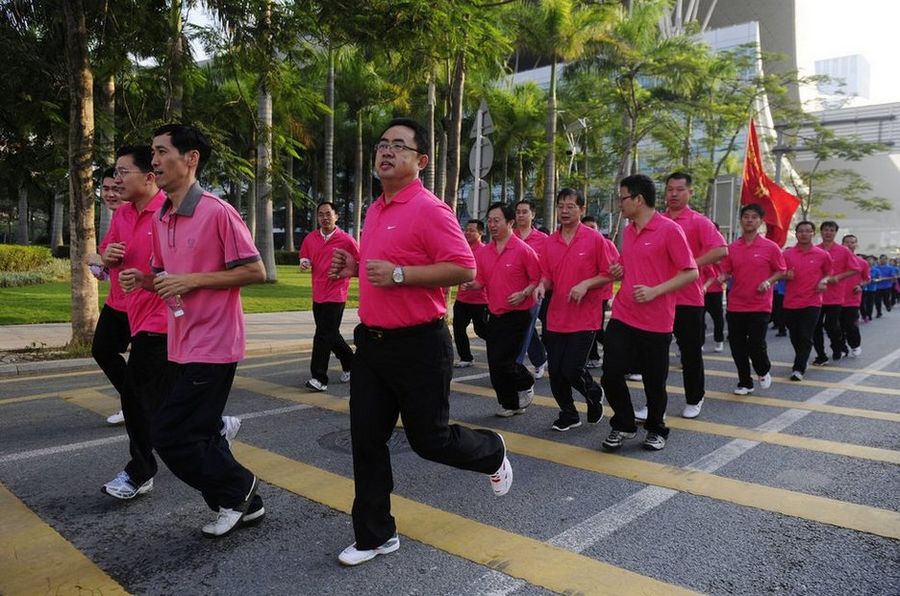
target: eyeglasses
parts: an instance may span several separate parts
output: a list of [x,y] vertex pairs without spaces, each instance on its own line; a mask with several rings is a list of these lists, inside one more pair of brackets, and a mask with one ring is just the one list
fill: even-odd
[[396,153],[405,150],[413,151],[420,154],[425,154],[423,152],[399,142],[394,142],[390,143],[381,141],[375,144],[374,148],[376,152],[389,150]]
[[138,169],[114,168],[114,173],[116,178],[123,178],[128,174],[137,172],[144,173]]
[[626,196],[619,196],[618,198],[620,202],[625,201],[623,200],[631,199],[635,198],[635,195],[628,195]]

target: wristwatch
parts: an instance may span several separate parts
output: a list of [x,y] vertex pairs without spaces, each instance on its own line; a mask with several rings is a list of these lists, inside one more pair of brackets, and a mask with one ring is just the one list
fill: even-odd
[[393,270],[392,275],[392,279],[395,284],[402,284],[405,278],[402,266],[396,266]]

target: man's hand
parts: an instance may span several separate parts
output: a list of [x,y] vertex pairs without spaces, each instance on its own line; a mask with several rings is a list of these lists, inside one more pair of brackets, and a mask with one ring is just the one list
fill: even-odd
[[616,280],[621,280],[624,275],[624,267],[620,262],[616,262],[611,264],[609,268],[610,275]]
[[522,303],[529,295],[523,289],[522,291],[514,292],[508,296],[507,303],[512,306],[516,306]]
[[795,275],[795,273],[793,269],[791,269],[786,271],[785,278],[787,280],[793,280]]
[[120,272],[118,277],[120,286],[125,293],[129,293],[135,289],[143,286],[144,280],[144,274],[139,269],[133,268],[129,268]]
[[771,288],[771,284],[768,280],[764,280],[757,288],[757,292],[761,294],[767,293],[770,288]]
[[374,286],[379,287],[388,287],[396,285],[393,280],[393,271],[396,266],[394,263],[384,260],[371,259],[366,262],[366,271],[369,282]]
[[542,280],[536,287],[533,293],[535,298],[536,302],[541,302],[544,298],[546,293],[546,289]]
[[586,285],[583,281],[573,286],[568,295],[568,300],[573,301],[579,304],[588,291]]
[[331,279],[338,279],[352,277],[358,274],[358,264],[355,258],[347,251],[343,249],[337,248],[333,251],[332,262],[329,269],[328,276]]
[[301,258],[299,261],[299,267],[300,271],[307,271],[311,269],[312,265],[310,259],[306,258]]
[[126,245],[123,241],[116,243],[110,243],[104,251],[102,257],[104,265],[109,266],[115,266],[121,263],[121,262],[124,257]]
[[193,275],[189,274],[182,274],[180,275],[168,274],[163,276],[157,275],[154,279],[154,290],[164,299],[177,295],[182,296],[192,291],[194,287],[191,281]]
[[637,303],[645,303],[653,300],[660,294],[654,285],[654,287],[642,285],[635,285],[633,289],[633,296]]

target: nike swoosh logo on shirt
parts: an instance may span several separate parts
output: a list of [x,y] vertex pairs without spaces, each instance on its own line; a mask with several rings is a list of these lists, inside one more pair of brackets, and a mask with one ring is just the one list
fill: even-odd
[[397,227],[398,226],[395,225],[391,226],[387,226],[386,230],[391,230]]

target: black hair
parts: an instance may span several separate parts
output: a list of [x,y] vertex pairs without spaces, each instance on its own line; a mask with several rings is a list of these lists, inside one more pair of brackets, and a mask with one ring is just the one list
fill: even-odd
[[853,234],[845,234],[842,238],[842,242],[848,238],[852,238],[857,239],[857,237]]
[[764,218],[765,214],[763,207],[756,203],[752,203],[743,206],[740,210],[740,216],[742,217],[746,211],[752,211],[758,214],[760,218]]
[[478,230],[483,233],[485,228],[483,221],[479,219],[469,219],[466,223],[466,225],[473,224],[475,224]]
[[684,180],[689,188],[692,188],[692,179],[691,175],[685,172],[677,171],[668,175],[666,179],[666,185],[671,180],[676,179],[680,180]]
[[557,195],[556,199],[556,203],[565,198],[574,197],[578,206],[583,208],[585,205],[585,200],[582,194],[578,191],[574,189],[566,187],[560,190]]
[[819,227],[821,231],[821,229],[827,227],[833,227],[836,233],[839,229],[839,228],[838,224],[834,221],[830,220],[826,220],[821,223]]
[[619,183],[620,187],[628,188],[629,193],[633,196],[641,195],[645,203],[648,207],[654,208],[656,201],[656,191],[654,183],[648,176],[641,174],[636,174],[625,177]]
[[519,207],[518,206],[523,204],[528,206],[532,213],[536,213],[535,205],[533,201],[526,199],[521,199],[523,200],[519,200],[515,205],[515,208]]
[[420,154],[428,156],[429,138],[427,129],[414,119],[403,117],[399,117],[391,120],[384,129],[381,136],[390,128],[396,126],[400,126],[408,128],[414,132],[414,141],[417,146],[413,148]]
[[597,223],[597,219],[594,216],[590,215],[585,215],[585,216],[581,218],[581,223]]
[[131,156],[134,163],[141,172],[147,173],[152,171],[152,148],[148,145],[126,145],[119,148],[116,152],[116,157]]
[[316,209],[316,214],[318,214],[318,212],[319,208],[325,205],[326,205],[330,206],[332,210],[336,213],[337,213],[337,209],[335,207],[334,203],[331,201],[322,201],[317,204]]
[[102,181],[103,178],[110,178],[115,179],[116,177],[115,172],[115,168],[113,167],[108,167],[103,170],[100,180]]
[[795,226],[794,230],[797,231],[801,225],[807,225],[811,226],[813,234],[814,233],[816,232],[816,225],[812,222],[807,220],[803,220],[803,221],[798,222]]
[[205,135],[198,129],[190,125],[172,123],[157,128],[153,133],[153,137],[169,134],[172,145],[182,154],[196,149],[199,153],[199,160],[196,172],[199,175],[211,155],[211,147],[209,142]]
[[504,217],[507,222],[513,222],[515,219],[515,211],[513,207],[508,203],[502,202],[496,202],[491,204],[488,208],[486,213],[490,213],[493,209],[500,209]]

